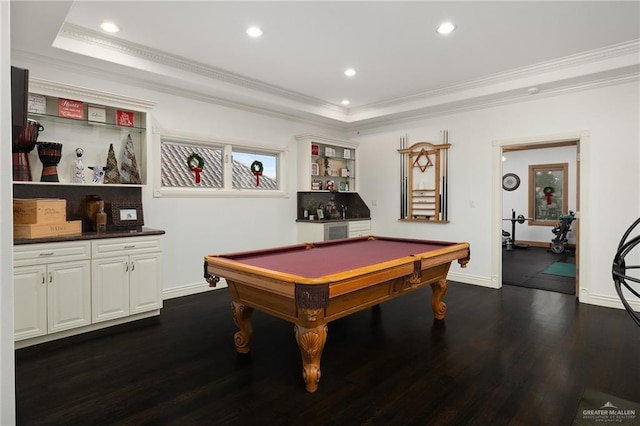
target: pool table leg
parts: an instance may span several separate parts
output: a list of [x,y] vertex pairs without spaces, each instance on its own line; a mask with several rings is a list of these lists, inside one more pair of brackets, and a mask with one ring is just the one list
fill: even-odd
[[232,301],[232,312],[234,321],[240,330],[234,334],[234,342],[238,353],[247,353],[251,350],[252,328],[251,318],[254,309],[238,302]]
[[294,329],[297,342],[301,352],[303,367],[302,375],[308,392],[316,392],[321,375],[320,366],[320,360],[327,336],[327,325],[323,324],[310,328],[295,324]]
[[435,319],[444,319],[445,317],[447,307],[443,300],[446,293],[448,284],[446,279],[441,279],[431,285],[432,289],[432,307]]

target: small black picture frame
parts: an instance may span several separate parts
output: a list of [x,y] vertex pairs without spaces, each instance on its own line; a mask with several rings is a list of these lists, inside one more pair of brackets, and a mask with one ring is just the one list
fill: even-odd
[[118,229],[134,229],[141,228],[144,224],[142,203],[136,202],[130,202],[126,203],[120,202],[115,202],[111,204],[111,215],[113,226]]

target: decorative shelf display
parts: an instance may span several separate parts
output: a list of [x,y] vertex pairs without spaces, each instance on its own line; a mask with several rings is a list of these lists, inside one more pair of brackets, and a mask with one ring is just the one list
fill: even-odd
[[[35,146],[46,144],[55,144],[59,151],[55,158],[50,158],[45,163],[37,148],[21,153],[18,169],[14,161],[14,184],[35,184],[51,182],[66,185],[147,185],[147,172],[149,137],[150,110],[155,104],[151,102],[84,88],[32,78],[29,82],[28,111],[29,122],[38,127]],[[116,164],[127,172],[110,170]],[[46,180],[40,178],[44,175],[48,176]],[[112,179],[119,175],[121,179]]]
[[442,131],[442,144],[434,144],[427,142],[419,142],[407,147],[408,137],[402,137],[400,141],[400,147],[398,151],[401,155],[401,207],[400,216],[401,220],[414,221],[422,221],[448,223],[448,184],[447,180],[448,166],[448,150],[451,145],[448,142],[448,131]]
[[335,139],[323,136],[304,134],[296,136],[298,143],[298,165],[299,169],[298,178],[298,191],[327,191],[356,192],[356,167],[358,143]]

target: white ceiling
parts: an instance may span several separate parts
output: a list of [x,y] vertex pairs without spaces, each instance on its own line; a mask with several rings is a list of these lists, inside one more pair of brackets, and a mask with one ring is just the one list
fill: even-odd
[[[640,73],[640,1],[503,2],[378,2],[301,1],[297,2],[143,1],[104,1],[46,2],[11,1],[12,53],[15,60],[28,57],[47,61],[73,63],[75,67],[115,75],[166,90],[179,91],[222,102],[346,126],[361,125],[527,96],[533,84],[541,94],[616,79],[637,78]],[[438,34],[435,27],[446,19],[458,25],[456,31],[446,37]],[[115,35],[107,35],[98,26],[104,19],[116,22],[123,30]],[[265,31],[262,39],[251,39],[244,32],[249,25],[258,25]],[[343,70],[353,66],[359,73],[353,78],[345,77]],[[344,98],[352,102],[347,108],[339,104]]]

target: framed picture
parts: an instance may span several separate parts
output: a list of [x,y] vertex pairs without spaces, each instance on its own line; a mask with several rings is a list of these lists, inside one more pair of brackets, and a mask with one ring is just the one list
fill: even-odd
[[316,210],[318,219],[320,220],[324,219],[324,213],[322,209],[318,209]]
[[319,167],[317,163],[313,162],[312,164],[311,162],[311,174],[314,175],[319,175]]
[[111,213],[113,225],[119,228],[136,228],[144,225],[142,205],[141,203],[111,203]]

